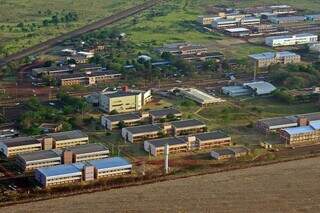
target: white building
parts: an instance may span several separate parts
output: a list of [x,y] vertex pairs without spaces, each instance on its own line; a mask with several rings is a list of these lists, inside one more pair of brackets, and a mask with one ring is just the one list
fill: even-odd
[[215,97],[197,89],[193,88],[183,89],[185,88],[178,88],[179,92],[181,95],[194,101],[203,106],[204,106],[217,103],[226,102],[223,99]]
[[313,34],[307,33],[302,33],[304,34],[286,35],[282,36],[278,36],[266,37],[265,40],[265,44],[272,47],[290,46],[297,45],[308,44],[317,43],[318,39],[318,36]]

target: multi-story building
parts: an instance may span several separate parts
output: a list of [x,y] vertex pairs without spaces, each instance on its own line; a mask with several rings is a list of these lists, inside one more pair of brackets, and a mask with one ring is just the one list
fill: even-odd
[[85,165],[85,164],[81,163],[77,163],[75,164],[68,164],[60,165],[49,167],[39,168],[35,170],[35,179],[45,188],[53,186],[58,185],[77,182],[81,182],[83,179],[83,169]]
[[84,144],[86,145],[81,145],[68,148],[67,149],[68,152],[69,150],[72,154],[72,162],[74,163],[86,161],[102,159],[107,158],[109,157],[109,153],[110,153],[109,149],[104,146],[101,144]]
[[207,149],[215,147],[224,146],[228,146],[232,145],[231,138],[230,136],[229,136],[225,133],[221,131],[214,131],[212,132],[203,133],[197,134],[195,135],[196,141],[196,147],[199,149]]
[[233,19],[217,19],[212,22],[212,27],[216,29],[231,28],[233,28],[239,26],[239,20]]
[[17,155],[18,154],[32,152],[41,150],[42,148],[41,142],[33,137],[19,137],[15,138],[8,138],[0,140],[0,152],[1,152],[7,157],[13,157]]
[[207,129],[206,125],[202,122],[198,120],[194,119],[188,119],[190,120],[173,121],[171,124],[173,131],[174,136],[184,135],[188,135],[193,134],[205,132],[207,131]]
[[132,164],[125,159],[120,157],[116,157],[110,158],[90,161],[85,163],[79,163],[60,165],[49,167],[35,169],[35,179],[45,188],[63,184],[90,181],[101,178],[110,176],[130,174],[132,170]]
[[269,19],[271,23],[278,24],[285,24],[296,23],[303,22],[307,19],[306,18],[305,16],[286,16],[284,17],[273,17]]
[[166,134],[161,125],[157,124],[150,124],[148,125],[144,125],[132,127],[127,127],[122,129],[122,136],[125,140],[130,142],[133,143],[138,142],[149,139],[153,139],[163,137],[164,134]]
[[255,17],[251,16],[249,17],[245,17],[240,20],[240,25],[243,26],[257,25],[260,24],[261,20],[262,19]]
[[126,89],[122,91],[112,92],[101,93],[99,97],[99,108],[103,111],[107,112],[108,113],[115,111],[119,113],[123,113],[128,112],[137,111],[141,110],[143,106],[147,103],[151,101],[152,97],[151,92],[151,90],[145,91],[129,91]]
[[290,46],[297,45],[308,44],[317,43],[318,39],[318,36],[313,34],[307,33],[303,33],[301,34],[290,35],[276,36],[266,37],[265,40],[265,44],[272,47]]
[[202,25],[204,26],[211,25],[213,21],[222,18],[218,16],[199,16],[197,21]]
[[88,135],[83,132],[79,130],[74,130],[72,131],[61,132],[46,134],[47,135],[43,137],[43,149],[62,148],[71,147],[73,146],[86,144],[90,141]]
[[189,150],[189,146],[186,140],[183,139],[185,138],[179,137],[171,137],[167,138],[151,140],[144,141],[144,150],[154,156],[156,156],[163,155],[165,148],[165,147],[168,143],[169,147],[169,152],[170,154],[182,152],[185,152]]
[[141,117],[139,113],[135,112],[131,113],[127,113],[112,115],[102,115],[101,120],[101,125],[105,127],[109,130],[111,130],[122,127],[127,127],[139,125],[142,121],[143,118]]
[[319,142],[320,140],[320,120],[314,121],[309,121],[306,117],[302,117],[298,119],[298,125],[297,127],[285,128],[280,130],[280,138],[282,142],[289,145],[293,145],[306,143]]
[[299,63],[301,62],[301,58],[300,55],[297,54],[292,52],[286,51],[282,51],[284,52],[266,52],[258,54],[249,55],[250,60],[254,63],[255,66],[259,68],[266,67],[271,66],[269,65],[280,63],[280,64]]
[[67,66],[54,66],[50,67],[44,67],[36,68],[32,69],[32,75],[35,77],[52,76],[56,76],[65,74],[69,74],[73,72],[72,71],[71,67]]
[[58,149],[54,149],[56,150],[44,150],[32,152],[30,153],[18,154],[16,158],[16,162],[19,167],[24,171],[31,171],[38,168],[52,166],[59,165],[62,163],[61,160],[62,151]]
[[170,119],[173,119],[180,120],[182,116],[182,113],[178,110],[174,108],[163,108],[165,109],[161,109],[151,110],[147,112],[149,115],[150,121],[153,123],[162,122],[163,119],[166,122],[170,121]]
[[119,157],[112,157],[114,158],[109,158],[97,160],[90,161],[89,164],[94,167],[94,173],[95,179],[96,179],[113,176],[117,176],[122,175],[131,174],[132,170],[132,165],[130,162],[123,158]]
[[116,79],[120,79],[121,75],[120,73],[117,73],[109,71],[97,71],[93,72],[89,71],[89,72],[82,73],[78,72],[77,73],[69,74],[62,75],[57,78],[58,80],[59,85],[63,86],[82,85],[93,85],[101,83],[106,83],[112,81]]

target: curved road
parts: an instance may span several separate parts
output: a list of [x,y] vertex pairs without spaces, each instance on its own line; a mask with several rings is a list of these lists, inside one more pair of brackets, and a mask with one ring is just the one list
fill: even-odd
[[29,48],[23,50],[17,53],[8,56],[4,58],[0,59],[0,67],[5,65],[11,61],[18,60],[23,58],[40,52],[49,49],[58,44],[70,38],[79,36],[82,34],[90,32],[114,23],[131,16],[150,8],[159,3],[165,0],[149,0],[147,2],[119,12],[115,14],[100,20],[92,23],[76,30],[70,32],[44,42]]

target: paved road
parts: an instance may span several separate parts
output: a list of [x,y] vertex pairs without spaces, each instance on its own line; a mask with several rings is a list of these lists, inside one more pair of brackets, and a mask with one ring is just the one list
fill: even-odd
[[1,213],[19,213],[25,212],[27,208],[29,212],[43,212],[44,208],[48,213],[53,212],[57,213],[62,212],[92,212],[94,208],[94,213],[105,212],[231,212],[243,212],[247,213],[254,212],[264,213],[291,212],[320,212],[320,184],[319,180],[320,174],[320,166],[319,162],[320,158],[308,159],[240,170],[171,181],[135,187],[126,188],[64,198],[25,204],[0,209]]

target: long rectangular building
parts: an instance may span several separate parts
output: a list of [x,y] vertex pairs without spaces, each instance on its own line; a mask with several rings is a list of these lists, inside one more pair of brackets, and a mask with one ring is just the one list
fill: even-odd
[[122,131],[122,136],[125,140],[130,142],[133,143],[142,141],[148,139],[152,139],[159,138],[162,136],[162,132],[163,130],[159,124],[150,124],[148,125],[144,125],[132,127],[123,128]]
[[272,47],[293,46],[296,45],[308,44],[317,43],[318,39],[318,36],[313,34],[307,33],[303,33],[301,34],[290,35],[276,36],[266,37],[265,40],[265,44]]
[[18,154],[32,152],[41,150],[42,148],[41,142],[33,137],[19,137],[15,138],[9,138],[0,140],[0,152],[1,152],[7,157],[13,157],[17,155]]
[[44,150],[32,152],[30,153],[18,154],[16,158],[16,162],[19,167],[24,171],[30,171],[38,168],[52,166],[59,165],[62,163],[61,160],[62,151],[57,149],[55,150]]
[[232,144],[231,137],[225,133],[221,131],[214,131],[212,132],[203,133],[197,134],[195,135],[196,141],[196,147],[199,149],[209,149],[214,147],[227,146],[231,146]]
[[67,148],[67,151],[70,151],[72,154],[72,162],[74,163],[86,161],[95,160],[101,159],[108,158],[110,153],[109,149],[104,146],[101,144],[95,144],[91,143],[93,144],[86,144]]
[[207,131],[207,129],[206,125],[202,122],[198,120],[194,119],[189,119],[187,120],[175,121],[171,122],[171,125],[173,130],[173,134],[174,136],[187,135],[205,132]]
[[[51,140],[52,148],[56,149],[57,148],[63,148],[86,144],[89,142],[89,138],[88,135],[83,132],[79,130],[74,130],[72,131],[61,132],[55,133],[51,133],[46,135],[46,137],[44,137],[44,141],[45,139],[48,144]],[[51,146],[49,145],[48,145],[49,147]]]
[[180,138],[174,137],[170,137],[168,138],[167,138],[151,140],[144,141],[144,150],[150,153],[151,155],[156,156],[162,155],[164,153],[165,147],[168,143],[169,147],[169,153],[174,154],[172,153],[185,152],[189,150],[189,147],[187,141],[183,139],[185,138],[179,137]]
[[121,125],[123,125],[127,127],[139,125],[141,122],[143,118],[141,117],[139,113],[135,112],[131,113],[127,113],[111,115],[102,115],[101,120],[102,127],[103,126],[107,128],[105,129],[111,130],[122,127]]
[[218,103],[225,102],[225,100],[213,96],[197,89],[193,88],[187,88],[189,89],[182,88],[178,88],[180,94],[185,97],[189,99],[194,101],[202,106],[206,106]]
[[301,62],[301,58],[300,55],[297,54],[292,52],[287,51],[283,51],[281,52],[267,52],[256,54],[249,55],[250,60],[251,60],[256,67],[260,68],[267,67],[274,64],[284,64],[295,63],[299,63]]
[[39,168],[35,170],[35,178],[44,188],[56,186],[57,185],[75,183],[84,182],[111,176],[130,174],[132,170],[132,164],[124,158],[118,157],[113,157],[115,158],[110,158],[95,160],[84,163],[77,163],[61,165],[53,166],[51,167]]

